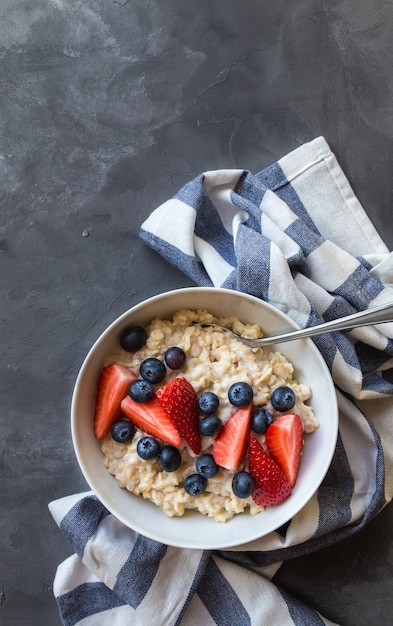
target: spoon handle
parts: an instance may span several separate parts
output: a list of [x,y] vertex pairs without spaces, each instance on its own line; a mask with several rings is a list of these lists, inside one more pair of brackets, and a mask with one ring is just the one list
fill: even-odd
[[388,322],[393,322],[393,303],[387,303],[367,310],[358,312],[341,318],[303,329],[292,331],[272,337],[268,337],[258,340],[252,340],[258,346],[284,342],[336,331],[340,331]]

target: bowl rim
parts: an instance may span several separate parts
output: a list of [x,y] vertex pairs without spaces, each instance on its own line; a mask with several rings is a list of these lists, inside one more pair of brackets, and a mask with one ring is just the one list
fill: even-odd
[[[291,515],[277,523],[272,522],[263,532],[250,533],[244,538],[240,540],[236,531],[231,539],[211,540],[207,537],[203,540],[203,545],[194,537],[178,539],[171,537],[163,537],[160,529],[156,532],[150,529],[147,533],[142,523],[131,523],[127,515],[117,509],[107,498],[100,487],[100,483],[91,477],[82,453],[79,439],[78,426],[79,419],[77,414],[84,377],[97,350],[104,340],[110,336],[114,329],[123,325],[125,321],[137,314],[142,310],[165,299],[184,294],[195,294],[202,291],[206,293],[222,294],[248,300],[271,311],[274,317],[280,318],[288,326],[294,329],[300,328],[291,318],[271,304],[252,295],[226,288],[206,287],[197,286],[181,288],[165,291],[147,298],[130,307],[111,322],[101,333],[94,342],[84,359],[78,373],[72,395],[71,406],[71,434],[74,451],[80,469],[87,483],[92,491],[109,512],[128,527],[154,540],[177,547],[203,549],[224,549],[249,544],[277,529],[299,512],[316,493],[328,470],[335,450],[338,432],[338,407],[335,387],[326,363],[315,344],[308,338],[294,341],[308,348],[324,370],[325,374],[324,384],[326,384],[332,404],[331,409],[331,424],[334,434],[329,440],[329,445],[325,455],[324,470],[319,472],[313,491],[298,500],[296,508]],[[226,526],[243,517],[242,513],[224,524],[213,521],[215,525]],[[145,499],[143,502],[156,508],[167,518],[163,511]],[[103,464],[104,469],[117,486],[117,481],[108,471]],[[168,518],[178,523],[185,518]],[[141,497],[127,492],[127,496],[141,499]],[[194,512],[200,518],[207,518],[202,514]],[[260,515],[266,515],[266,511],[256,516],[248,516],[256,518]],[[183,307],[174,306],[173,312]],[[283,508],[287,501],[278,506]],[[279,344],[275,348],[281,352]],[[209,308],[203,305],[199,308]],[[126,491],[119,486],[120,491]]]

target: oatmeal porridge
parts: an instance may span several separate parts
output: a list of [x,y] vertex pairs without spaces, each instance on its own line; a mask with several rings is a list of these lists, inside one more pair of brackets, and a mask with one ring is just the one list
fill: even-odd
[[[164,366],[164,380],[154,384],[155,396],[144,401],[137,397],[138,408],[135,415],[146,406],[152,407],[161,404],[165,408],[166,390],[185,379],[196,399],[193,406],[203,396],[218,399],[218,406],[202,411],[199,403],[197,429],[203,419],[212,415],[219,425],[215,433],[207,435],[201,426],[196,447],[183,436],[169,446],[179,450],[178,468],[165,471],[160,462],[160,452],[166,444],[159,440],[158,453],[148,458],[147,439],[156,439],[138,427],[139,421],[135,418],[135,428],[131,439],[125,443],[116,441],[110,432],[102,439],[101,446],[107,468],[122,487],[137,495],[150,500],[169,516],[181,516],[190,508],[221,522],[226,522],[236,514],[247,512],[253,516],[265,508],[248,492],[239,495],[232,482],[238,473],[243,480],[250,470],[247,451],[243,453],[235,465],[220,466],[217,440],[236,412],[240,431],[266,448],[266,431],[252,428],[251,417],[258,408],[273,423],[287,413],[299,420],[302,442],[304,433],[310,434],[320,425],[310,405],[311,391],[306,384],[295,379],[292,364],[280,353],[267,348],[253,348],[245,345],[230,333],[204,325],[215,321],[245,337],[256,338],[263,336],[258,325],[245,324],[233,317],[217,319],[205,309],[199,311],[180,310],[169,320],[155,319],[146,328],[147,333],[144,345],[134,352],[123,349],[107,358],[106,366],[115,364],[131,370],[141,384],[138,393],[143,392],[144,384],[140,374],[142,364],[151,358],[165,364],[164,355],[168,349],[175,347],[186,356],[179,370]],[[275,389],[285,390],[294,396],[289,411],[271,401]],[[241,392],[252,390],[252,396],[239,405],[227,392],[232,388],[236,393],[241,382]],[[187,489],[187,481],[203,474],[203,489]],[[197,471],[203,464],[201,458],[216,466],[214,473],[204,467],[207,473]],[[122,405],[126,417],[134,421],[126,412],[126,400]],[[140,450],[145,445],[142,457]]]

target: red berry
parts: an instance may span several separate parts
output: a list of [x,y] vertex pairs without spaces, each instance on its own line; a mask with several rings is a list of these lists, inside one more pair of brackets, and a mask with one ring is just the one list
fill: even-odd
[[277,419],[268,429],[266,433],[266,445],[270,454],[283,471],[292,488],[295,484],[297,477],[299,465],[303,444],[303,429],[300,417],[296,414],[287,414]]
[[146,403],[135,402],[130,396],[126,396],[121,403],[121,408],[125,416],[129,418],[138,429],[149,435],[174,446],[180,446],[181,442],[181,437],[173,425],[166,412],[156,397],[154,397]]
[[240,467],[246,452],[250,428],[253,406],[252,402],[246,407],[237,409],[227,421],[222,426],[217,435],[213,445],[213,456],[216,463],[224,468],[235,471]]
[[128,388],[131,383],[136,380],[136,375],[130,370],[118,364],[112,364],[105,367],[102,372],[99,379],[97,389],[94,419],[94,431],[95,437],[99,440],[103,439],[109,432],[112,426],[121,416],[121,402],[128,392]]
[[253,501],[260,506],[266,506],[279,504],[288,498],[292,490],[282,470],[278,465],[265,450],[256,438],[251,433],[249,443],[249,471],[254,481],[254,488],[252,494]]
[[199,454],[201,449],[201,437],[198,428],[199,419],[198,400],[194,389],[190,382],[184,377],[179,377],[174,379],[156,391],[156,395],[160,403],[164,408],[173,424],[188,444],[195,454]]

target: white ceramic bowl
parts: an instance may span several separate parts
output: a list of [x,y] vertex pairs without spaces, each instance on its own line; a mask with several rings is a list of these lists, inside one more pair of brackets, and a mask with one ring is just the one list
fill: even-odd
[[104,466],[104,458],[93,432],[93,420],[97,382],[106,356],[118,350],[120,332],[130,324],[145,325],[156,317],[167,318],[180,309],[206,308],[217,316],[235,316],[245,323],[258,323],[266,336],[297,327],[288,317],[273,307],[254,297],[230,290],[196,287],[167,292],[148,299],[130,309],[111,324],[97,340],[86,357],[77,379],[72,401],[71,418],[72,435],[75,452],[84,477],[92,490],[109,511],[127,526],[150,538],[174,546],[201,549],[222,549],[244,544],[261,537],[283,525],[302,509],[316,491],[328,470],[335,449],[338,427],[338,411],[335,391],[329,371],[320,353],[310,339],[299,340],[275,346],[294,364],[296,378],[310,386],[313,394],[312,405],[321,426],[307,439],[304,447],[297,481],[292,494],[286,501],[257,515],[241,514],[223,524],[196,512],[188,512],[181,518],[169,518],[154,504],[121,488]]

